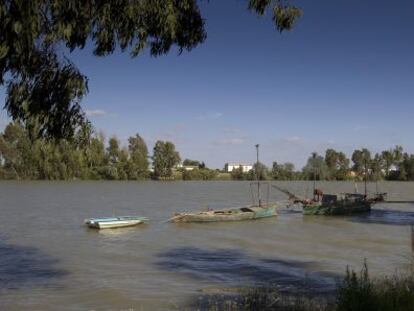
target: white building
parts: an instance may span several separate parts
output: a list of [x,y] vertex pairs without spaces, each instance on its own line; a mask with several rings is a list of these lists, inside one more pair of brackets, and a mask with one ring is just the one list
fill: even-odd
[[228,172],[228,173],[240,168],[241,168],[244,173],[248,172],[253,169],[253,166],[249,164],[235,163],[226,163],[225,166],[225,171]]
[[197,166],[193,166],[185,165],[185,166],[182,164],[178,164],[176,167],[176,169],[181,169],[187,171],[191,171],[195,169],[196,169],[200,168]]

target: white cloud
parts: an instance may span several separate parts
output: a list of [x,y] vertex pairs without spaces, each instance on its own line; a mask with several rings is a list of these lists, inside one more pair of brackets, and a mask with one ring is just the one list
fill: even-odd
[[217,113],[212,114],[212,118],[217,119],[217,118],[221,118],[223,115],[223,113],[219,112],[215,112]]
[[223,127],[223,132],[227,134],[236,134],[241,132],[241,129],[234,127],[225,127],[224,129]]
[[288,142],[295,143],[293,142],[298,142],[302,139],[300,137],[296,136],[291,136],[293,137],[289,137],[285,138],[285,141]]
[[181,123],[177,123],[171,127],[158,131],[154,136],[149,138],[150,140],[154,142],[158,140],[169,141],[177,142],[181,141],[181,137],[184,132],[186,128],[186,126],[185,125]]
[[353,127],[353,131],[358,132],[362,131],[370,129],[369,128],[369,126],[363,125],[356,125]]
[[99,109],[95,109],[93,110],[85,110],[85,115],[88,117],[97,117],[106,115],[107,113],[106,111]]
[[199,120],[215,119],[219,119],[219,118],[223,117],[223,113],[219,112],[216,112],[212,113],[207,113],[202,115],[196,118]]
[[232,138],[230,139],[224,139],[216,142],[216,144],[221,145],[240,145],[244,143],[244,139],[240,138]]

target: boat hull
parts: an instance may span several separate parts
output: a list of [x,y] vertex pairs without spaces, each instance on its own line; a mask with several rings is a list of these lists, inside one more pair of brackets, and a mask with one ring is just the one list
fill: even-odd
[[350,215],[355,214],[366,213],[370,212],[371,208],[371,202],[364,201],[362,202],[348,202],[350,203],[339,202],[335,204],[329,205],[305,204],[303,207],[303,215],[326,215],[330,216],[341,215]]
[[127,216],[123,216],[125,217],[115,217],[101,218],[89,219],[85,220],[85,224],[90,228],[97,229],[108,229],[121,228],[135,226],[141,224],[143,224],[146,219],[141,217]]
[[173,222],[179,223],[200,222],[221,222],[238,221],[258,219],[268,217],[272,217],[277,215],[276,206],[269,207],[254,207],[236,208],[220,210],[203,212],[191,213],[185,213],[179,214],[175,216],[170,220]]

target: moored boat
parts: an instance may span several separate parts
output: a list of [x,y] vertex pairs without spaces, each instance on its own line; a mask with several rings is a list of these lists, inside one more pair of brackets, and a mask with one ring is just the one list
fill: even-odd
[[349,193],[345,193],[338,196],[330,194],[322,195],[322,199],[319,201],[303,202],[303,214],[306,215],[349,215],[361,213],[365,213],[370,212],[371,208],[371,201],[367,200],[365,195],[361,194]]
[[[263,204],[261,193],[261,184],[258,172],[259,162],[259,145],[256,145],[257,155],[256,170],[256,177],[257,181],[250,184],[253,203],[251,206],[228,208],[216,210],[200,211],[185,213],[177,213],[170,219],[168,221],[177,223],[200,222],[220,222],[237,221],[258,219],[268,217],[272,217],[277,215],[276,208],[276,204],[269,204],[270,188],[270,184],[267,184],[267,202]],[[252,187],[257,188],[257,197],[254,196]]]
[[[373,200],[368,200],[367,191],[367,178],[368,172],[367,165],[367,161],[365,160],[364,180],[365,190],[364,194],[356,193],[343,193],[339,195],[333,194],[324,194],[321,189],[316,189],[316,169],[314,166],[313,195],[313,200],[306,199],[297,201],[303,204],[303,215],[325,215],[329,216],[342,215],[349,215],[370,212]],[[315,163],[316,153],[313,153],[313,163]]]
[[116,217],[109,217],[95,218],[85,219],[85,223],[89,228],[100,229],[107,229],[127,227],[135,226],[143,223],[148,220],[147,218],[138,216],[120,216]]
[[195,222],[212,222],[235,221],[250,220],[276,216],[277,214],[276,209],[276,205],[273,205],[265,207],[253,206],[249,207],[233,208],[217,210],[205,211],[186,213],[181,213],[177,214],[169,220],[172,222],[178,223]]

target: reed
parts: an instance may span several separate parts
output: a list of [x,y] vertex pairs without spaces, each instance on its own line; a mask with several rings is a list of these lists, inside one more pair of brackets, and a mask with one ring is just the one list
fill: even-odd
[[396,272],[391,276],[376,278],[370,277],[367,264],[365,260],[362,269],[358,272],[347,268],[345,276],[342,281],[338,282],[334,297],[321,297],[315,298],[291,296],[287,296],[278,292],[277,289],[264,287],[252,288],[248,288],[239,295],[225,298],[219,296],[210,297],[207,308],[200,308],[200,310],[219,311],[251,311],[256,310],[271,311],[275,310],[286,311],[392,311],[396,310],[403,311],[414,311],[414,265],[404,273]]
[[347,269],[345,278],[342,283],[338,287],[336,295],[336,306],[335,310],[342,311],[352,310],[353,311],[375,311],[380,310],[385,311],[398,310],[402,311],[407,310],[414,310],[414,273],[412,268],[404,273],[397,272],[390,277],[370,278],[367,265],[365,261],[362,270],[358,273]]

